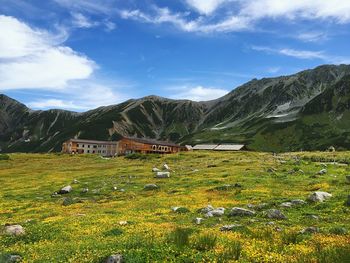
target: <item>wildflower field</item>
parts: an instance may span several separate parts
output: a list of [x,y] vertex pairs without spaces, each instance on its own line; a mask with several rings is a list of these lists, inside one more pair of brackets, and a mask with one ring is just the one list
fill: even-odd
[[[107,159],[92,155],[73,156],[57,154],[12,154],[7,158],[0,158],[0,229],[9,224],[22,225],[26,234],[16,236],[6,235],[0,231],[0,262],[6,262],[9,255],[20,255],[23,262],[104,262],[111,254],[121,254],[126,262],[314,262],[345,263],[350,261],[350,206],[346,205],[350,189],[346,176],[350,174],[350,152],[322,153],[288,153],[275,156],[269,153],[241,152],[236,153],[200,152],[188,152],[161,156],[155,155],[137,155]],[[221,216],[205,217],[201,210],[209,205],[225,208],[225,214]],[[323,202],[310,202],[307,197],[315,191],[325,191],[333,196]],[[161,169],[165,162],[170,168],[170,178],[154,178],[153,166]],[[228,216],[233,206],[252,210],[256,214],[248,216]],[[285,215],[286,219],[272,219],[265,216],[268,209],[278,209]],[[295,199],[300,199],[307,202],[301,205],[286,207],[280,205]],[[68,194],[51,195],[68,184],[74,189]],[[146,184],[155,184],[159,188],[152,190],[144,190]],[[233,225],[233,229],[225,229],[221,227]],[[195,222],[196,218],[202,218],[201,222]]]

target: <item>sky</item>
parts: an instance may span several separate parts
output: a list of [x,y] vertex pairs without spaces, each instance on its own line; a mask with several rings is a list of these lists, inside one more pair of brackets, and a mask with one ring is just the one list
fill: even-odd
[[271,0],[45,0],[0,0],[0,92],[20,101],[33,109],[66,109],[80,112],[98,107],[120,103],[128,99],[154,95],[175,99],[188,99],[198,101],[212,100],[224,95],[251,79],[287,75],[324,64],[350,64],[350,0],[295,0],[291,1]]

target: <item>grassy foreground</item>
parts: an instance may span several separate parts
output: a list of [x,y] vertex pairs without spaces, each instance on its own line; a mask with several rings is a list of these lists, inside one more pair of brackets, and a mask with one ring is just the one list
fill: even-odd
[[[276,156],[266,153],[234,153],[192,152],[163,156],[148,156],[136,159],[123,158],[103,159],[97,156],[74,156],[54,154],[14,154],[0,161],[0,228],[7,224],[21,224],[27,233],[20,237],[0,235],[0,263],[9,254],[20,254],[25,262],[102,262],[113,253],[121,253],[126,262],[328,262],[350,262],[350,208],[344,204],[350,192],[345,176],[350,174],[350,153],[295,153]],[[317,190],[329,192],[334,197],[322,203],[310,203],[290,208],[281,208],[279,204],[294,199],[307,199],[308,195]],[[257,215],[250,217],[227,217],[231,207],[247,208],[248,204],[258,205],[263,203],[268,204],[260,209],[255,209]],[[206,218],[197,210],[209,205],[226,208],[225,216]],[[172,168],[171,178],[155,179],[151,170],[154,166],[161,168],[165,162]],[[280,209],[289,219],[283,220],[266,219],[265,211],[271,208]],[[52,198],[52,193],[67,185],[72,185],[72,193]],[[320,228],[318,233],[308,234],[299,233],[302,229],[312,226]],[[220,227],[234,224],[242,225],[233,231],[221,232]],[[144,184],[158,184],[159,190],[145,191]],[[199,226],[193,222],[196,217],[205,218]],[[323,175],[315,175],[326,166],[327,172]],[[177,212],[172,211],[171,207],[185,207]],[[221,187],[227,184],[233,185],[237,183],[236,187]],[[87,193],[81,193],[84,188],[90,189]],[[68,198],[64,206],[63,198]]]

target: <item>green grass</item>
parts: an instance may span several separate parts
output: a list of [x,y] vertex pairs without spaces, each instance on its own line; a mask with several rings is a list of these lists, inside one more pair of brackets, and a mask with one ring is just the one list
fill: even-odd
[[[51,154],[10,154],[9,159],[0,161],[0,225],[19,224],[25,228],[27,234],[18,237],[0,236],[0,258],[12,254],[20,254],[25,262],[100,262],[113,253],[122,253],[127,262],[329,262],[340,259],[348,263],[350,208],[344,205],[350,190],[345,178],[350,172],[347,161],[350,157],[350,152],[324,153],[320,152],[304,153],[288,153],[275,156],[267,153],[249,152],[232,153],[204,152],[190,152],[164,156],[150,155],[146,157],[128,158],[122,157],[106,159],[90,155],[75,156]],[[316,204],[310,203],[290,208],[279,208],[280,203],[296,199],[306,200],[309,194],[314,190],[328,191],[334,196],[324,203]],[[231,217],[226,216],[232,206],[247,208],[248,204],[258,205],[266,202],[266,207],[256,209],[255,217]],[[226,208],[226,215],[219,217],[205,218],[198,210],[209,205]],[[168,179],[156,179],[151,171],[153,167],[161,168],[166,162],[173,171]],[[282,210],[288,220],[272,220],[264,217],[264,211],[272,208]],[[71,185],[74,190],[69,194],[51,198],[52,193],[67,185]],[[220,232],[221,226],[240,223],[242,231]],[[320,233],[304,235],[299,233],[304,227],[319,227]],[[143,191],[144,184],[155,184],[159,186],[158,191]],[[324,175],[314,176],[325,166],[321,163],[326,163],[328,172]],[[193,220],[198,217],[204,218],[202,224],[196,225]],[[171,207],[182,207],[179,213],[172,211]],[[222,187],[226,185],[235,186],[236,183],[241,187]],[[319,219],[312,219],[309,215],[317,215]],[[85,188],[90,190],[86,193],[81,192]],[[118,223],[127,220],[127,225]],[[267,225],[271,220],[276,225]],[[74,185],[74,178],[80,182]],[[68,200],[64,206],[64,197]]]

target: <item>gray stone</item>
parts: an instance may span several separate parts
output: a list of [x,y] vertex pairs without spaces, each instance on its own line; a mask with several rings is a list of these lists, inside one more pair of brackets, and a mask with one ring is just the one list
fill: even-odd
[[246,206],[250,209],[259,210],[261,210],[267,207],[269,205],[266,203],[262,203],[260,204],[255,205],[253,204],[249,204]]
[[24,228],[20,225],[8,225],[4,227],[4,232],[6,235],[17,236],[24,235],[25,233],[25,232]]
[[160,172],[161,170],[155,167],[153,167],[152,170],[152,172]]
[[165,163],[163,166],[163,170],[170,170],[169,166]]
[[220,231],[226,232],[229,231],[233,231],[238,230],[242,228],[242,225],[237,224],[234,224],[230,225],[225,225],[221,227],[220,226]]
[[323,175],[327,173],[327,169],[323,169],[318,172],[319,175]]
[[9,255],[5,262],[8,263],[15,263],[20,262],[22,261],[22,257],[18,255]]
[[302,234],[310,234],[317,233],[319,232],[319,228],[315,227],[308,227],[303,229],[299,232]]
[[[210,214],[215,217],[219,217],[224,215],[225,211],[225,208],[217,208],[207,213],[207,215]],[[212,216],[207,216],[210,217]]]
[[144,186],[144,190],[156,190],[160,188],[155,184],[147,184]]
[[255,214],[255,212],[250,210],[238,207],[233,207],[235,208],[232,208],[229,214],[230,217],[239,216],[254,216]]
[[299,199],[293,199],[295,200],[291,200],[291,203],[294,205],[304,205],[307,203],[303,200]]
[[321,219],[320,218],[319,216],[315,215],[311,215],[313,214],[305,216],[310,219],[317,220]]
[[123,256],[120,254],[114,254],[116,255],[112,255],[107,258],[106,263],[120,263],[124,262]]
[[89,189],[87,188],[83,188],[82,191],[82,193],[88,193]]
[[79,184],[79,181],[76,179],[74,179],[73,182],[73,184]]
[[274,219],[283,220],[288,218],[279,210],[275,209],[271,209],[266,212],[266,216],[271,219]]
[[207,207],[200,209],[200,213],[205,214],[206,214],[211,211],[214,210],[214,207],[210,205],[207,206]]
[[58,194],[65,194],[69,193],[74,189],[69,185],[64,187],[58,191]]
[[290,202],[283,202],[285,203],[281,203],[280,206],[281,207],[286,208],[290,208],[294,205]]
[[332,194],[325,192],[319,191],[317,191],[311,194],[310,195],[308,199],[313,202],[322,202],[332,197]]
[[204,218],[196,218],[195,221],[196,224],[199,225],[202,223],[203,219]]
[[170,172],[157,172],[155,176],[155,178],[170,178]]

